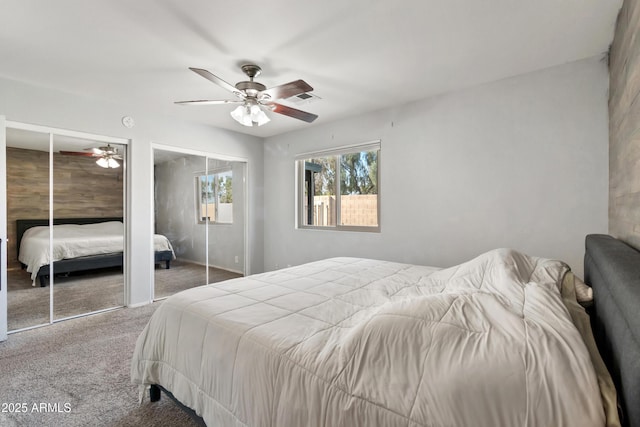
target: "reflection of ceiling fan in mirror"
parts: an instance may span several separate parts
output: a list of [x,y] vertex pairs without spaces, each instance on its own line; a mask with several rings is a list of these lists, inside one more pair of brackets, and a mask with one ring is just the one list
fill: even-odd
[[301,79],[267,89],[265,85],[252,80],[261,73],[261,68],[253,64],[246,64],[241,66],[242,71],[249,77],[249,81],[241,81],[234,86],[230,84],[206,70],[195,68],[189,68],[194,72],[232,93],[237,98],[230,100],[205,100],[183,101],[175,102],[180,105],[205,105],[228,104],[241,104],[230,113],[234,119],[244,126],[260,126],[271,121],[265,112],[274,112],[310,123],[319,116],[284,105],[273,101],[283,99],[313,91],[312,87]]
[[117,160],[123,160],[122,156],[118,154],[118,149],[108,144],[107,146],[88,148],[81,152],[69,151],[60,151],[60,154],[65,155],[88,157],[98,158],[95,163],[104,168],[118,168],[120,165]]

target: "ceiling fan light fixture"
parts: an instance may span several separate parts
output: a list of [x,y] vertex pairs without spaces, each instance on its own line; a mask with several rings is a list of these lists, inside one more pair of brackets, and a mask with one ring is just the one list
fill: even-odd
[[267,123],[271,120],[270,119],[266,114],[260,107],[259,105],[253,105],[251,108],[251,118],[252,122],[257,124],[258,126],[262,126],[262,125]]
[[211,105],[233,103],[242,104],[231,112],[232,118],[245,127],[260,126],[271,121],[266,113],[270,111],[310,123],[317,119],[317,115],[278,103],[272,100],[286,99],[300,95],[306,95],[305,99],[310,98],[309,92],[314,88],[301,79],[269,88],[253,79],[260,74],[261,68],[254,64],[243,64],[240,69],[249,77],[249,81],[242,81],[232,85],[219,77],[204,69],[189,67],[192,71],[232,93],[239,99],[231,100],[207,100],[179,101],[174,103],[181,105]]
[[254,125],[251,120],[251,115],[250,108],[245,105],[241,105],[236,108],[230,113],[232,118],[242,125],[250,127]]
[[100,157],[96,162],[97,165],[104,168],[118,168],[120,165],[116,160],[110,157]]
[[232,118],[242,125],[250,127],[253,126],[260,126],[270,121],[270,119],[257,103],[252,104],[248,102],[235,108],[230,114]]

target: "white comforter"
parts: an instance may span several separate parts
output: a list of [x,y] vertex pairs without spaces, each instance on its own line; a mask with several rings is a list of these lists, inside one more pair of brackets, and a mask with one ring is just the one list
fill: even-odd
[[[19,253],[19,261],[26,265],[26,270],[31,273],[31,278],[35,280],[39,269],[44,266],[56,261],[87,256],[123,252],[124,243],[124,227],[122,222],[114,221],[100,223],[86,224],[66,224],[53,226],[53,255],[50,254],[49,235],[49,226],[32,227],[25,231],[21,241]],[[170,242],[164,235],[154,235],[154,251],[160,251],[173,250]]]
[[505,249],[491,251],[456,267],[442,269],[354,258],[336,258],[192,289],[172,296],[159,307],[137,341],[130,371],[135,385],[160,384],[203,417],[209,426],[493,426],[603,426],[605,421],[596,377],[587,351],[560,298],[559,284],[567,268],[563,263],[527,256]]

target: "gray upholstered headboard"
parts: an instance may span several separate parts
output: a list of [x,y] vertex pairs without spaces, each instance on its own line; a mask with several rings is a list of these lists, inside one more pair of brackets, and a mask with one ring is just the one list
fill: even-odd
[[591,315],[594,334],[600,351],[615,382],[622,411],[623,426],[640,427],[640,252],[619,240],[607,235],[594,235],[586,236],[586,248],[584,266],[586,283],[593,287],[594,303]]

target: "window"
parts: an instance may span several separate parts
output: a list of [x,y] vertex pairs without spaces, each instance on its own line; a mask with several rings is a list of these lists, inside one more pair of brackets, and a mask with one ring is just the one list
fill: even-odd
[[200,175],[196,177],[196,192],[198,195],[197,199],[196,212],[197,222],[204,223],[207,219],[212,223],[227,223],[229,224],[233,222],[233,205],[232,182],[232,173],[231,168],[206,175]]
[[338,229],[360,231],[379,231],[379,180],[380,142],[376,142],[324,152],[299,156],[296,161],[298,173],[298,227],[305,228]]

